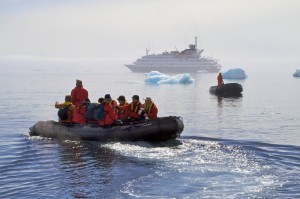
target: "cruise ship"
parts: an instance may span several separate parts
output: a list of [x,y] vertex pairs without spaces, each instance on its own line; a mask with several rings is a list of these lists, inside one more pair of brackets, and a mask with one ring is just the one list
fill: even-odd
[[149,54],[149,50],[146,48],[146,55],[136,60],[133,64],[124,65],[134,72],[143,72],[158,71],[164,73],[194,73],[198,71],[204,71],[209,72],[216,73],[220,71],[222,66],[214,59],[201,56],[201,53],[205,50],[201,49],[197,49],[197,37],[195,37],[195,44],[190,44],[188,49],[186,49],[180,52],[178,51],[164,52],[160,54]]

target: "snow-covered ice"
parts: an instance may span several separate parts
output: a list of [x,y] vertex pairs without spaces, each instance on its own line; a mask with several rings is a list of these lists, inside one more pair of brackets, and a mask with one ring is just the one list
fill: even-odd
[[295,77],[300,77],[300,69],[297,69],[293,75]]
[[240,68],[233,68],[235,69],[230,69],[226,71],[222,72],[223,79],[246,79],[247,77],[247,75],[246,75],[244,70]]
[[187,73],[183,74],[179,74],[177,75],[171,76],[161,73],[157,71],[152,71],[148,73],[145,73],[146,79],[145,77],[145,82],[151,84],[190,84],[194,83],[195,80],[191,77],[191,75]]

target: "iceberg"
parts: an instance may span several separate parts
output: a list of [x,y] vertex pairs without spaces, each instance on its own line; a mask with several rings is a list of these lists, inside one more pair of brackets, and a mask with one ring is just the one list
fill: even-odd
[[246,75],[244,70],[240,68],[236,68],[234,69],[230,69],[222,73],[223,79],[246,79],[247,77],[247,75]]
[[161,73],[158,71],[152,71],[148,73],[145,73],[146,79],[145,77],[145,82],[151,84],[190,84],[194,83],[195,80],[191,77],[191,75],[187,73],[183,74],[179,74],[177,75],[171,76]]
[[296,69],[295,73],[292,75],[295,77],[300,77],[300,69]]

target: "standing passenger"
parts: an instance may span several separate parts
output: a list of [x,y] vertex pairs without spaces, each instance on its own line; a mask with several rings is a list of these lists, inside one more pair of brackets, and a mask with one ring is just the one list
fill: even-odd
[[75,107],[78,107],[84,100],[88,98],[88,92],[87,90],[83,88],[82,81],[80,80],[76,80],[76,86],[71,92],[72,99],[72,103],[73,103]]
[[222,75],[220,72],[217,78],[218,81],[218,85],[219,87],[223,85],[224,84]]

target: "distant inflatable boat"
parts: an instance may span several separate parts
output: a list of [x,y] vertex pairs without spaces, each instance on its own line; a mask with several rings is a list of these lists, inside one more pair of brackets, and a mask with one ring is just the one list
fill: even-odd
[[232,97],[239,96],[243,95],[241,93],[243,90],[242,85],[237,83],[228,83],[218,87],[220,86],[214,86],[210,87],[210,93],[215,95],[219,96]]
[[57,122],[51,121],[40,121],[38,122],[30,128],[30,136],[39,136],[53,138],[75,140],[81,140],[104,141],[163,141],[175,139],[180,136],[184,128],[184,125],[181,117],[169,116],[171,117],[164,117],[146,121],[134,124],[118,126],[115,126],[107,128],[103,128],[98,126],[86,125],[82,126],[78,125],[63,125]]

